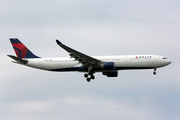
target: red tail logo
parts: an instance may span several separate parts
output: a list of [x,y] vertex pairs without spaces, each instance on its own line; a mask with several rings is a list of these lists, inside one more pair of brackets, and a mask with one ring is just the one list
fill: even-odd
[[18,58],[39,58],[39,57],[35,55],[22,43],[16,38],[12,38],[14,39],[10,39],[11,42],[15,52]]

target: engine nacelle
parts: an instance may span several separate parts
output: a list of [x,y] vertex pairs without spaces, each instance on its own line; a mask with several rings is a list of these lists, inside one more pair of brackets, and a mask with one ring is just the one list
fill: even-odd
[[105,62],[101,65],[101,69],[102,68],[105,70],[114,70],[115,69],[115,65],[114,62]]
[[107,76],[108,77],[117,77],[118,75],[118,71],[111,71],[107,72],[102,72],[102,74]]

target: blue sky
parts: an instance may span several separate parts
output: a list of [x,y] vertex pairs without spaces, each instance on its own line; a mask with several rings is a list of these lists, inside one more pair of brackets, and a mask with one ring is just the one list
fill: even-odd
[[[113,119],[117,120],[121,119],[130,120],[153,120],[180,120],[180,73],[179,57],[180,31],[180,2],[176,0],[169,1],[165,0],[142,1],[138,0],[110,0],[112,1],[104,0],[75,0],[77,1],[69,0],[35,0],[28,1],[16,0],[0,0],[0,17],[1,49],[0,53],[1,57],[0,70],[0,119],[5,120],[42,120],[57,120],[62,119],[69,120],[73,119],[84,120],[88,120],[92,119],[97,120],[102,119],[106,120]],[[111,55],[154,54],[166,56],[173,63],[166,67],[158,69],[156,77],[153,74],[153,70],[119,71],[119,77],[115,78],[108,78],[99,73],[96,73],[96,79],[88,83],[84,78],[82,73],[73,72],[67,73],[50,72],[35,69],[11,63],[11,59],[6,56],[8,54],[15,54],[9,40],[12,37],[17,37],[33,52],[37,55],[43,57],[68,57],[67,52],[57,46],[55,39],[57,39],[71,47],[86,54],[94,56],[99,55]]]

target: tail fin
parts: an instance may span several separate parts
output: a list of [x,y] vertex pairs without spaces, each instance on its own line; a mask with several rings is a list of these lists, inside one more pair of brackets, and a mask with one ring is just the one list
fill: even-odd
[[10,40],[14,49],[15,53],[16,53],[17,57],[22,59],[23,58],[41,58],[35,55],[22,43],[16,38],[10,38]]

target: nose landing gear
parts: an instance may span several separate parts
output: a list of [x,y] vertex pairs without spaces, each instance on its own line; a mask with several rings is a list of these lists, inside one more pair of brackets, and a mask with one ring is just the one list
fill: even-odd
[[153,74],[156,75],[156,69],[155,67]]

